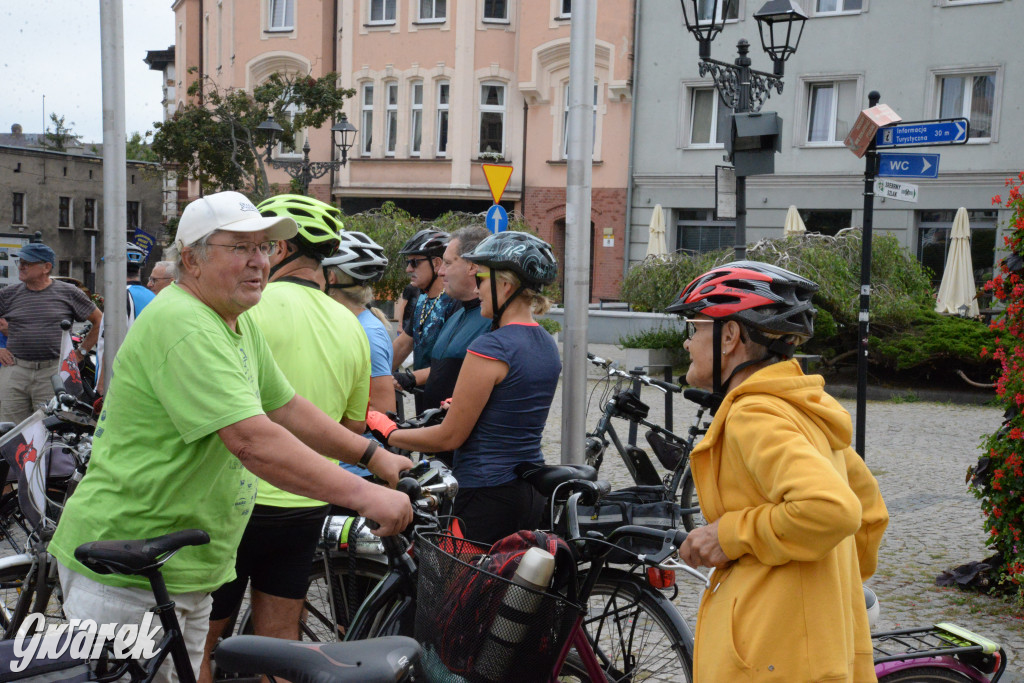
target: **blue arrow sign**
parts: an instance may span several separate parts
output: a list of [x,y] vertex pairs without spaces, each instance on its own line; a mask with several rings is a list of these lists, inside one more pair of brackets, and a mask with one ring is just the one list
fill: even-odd
[[902,153],[880,152],[878,176],[883,177],[932,178],[937,178],[938,174],[940,154],[924,154]]
[[933,121],[903,122],[878,129],[876,136],[876,147],[896,147],[965,144],[969,138],[969,121],[965,118],[952,119]]
[[509,219],[506,211],[502,206],[495,204],[490,207],[487,212],[485,222],[488,229],[494,234],[508,230]]

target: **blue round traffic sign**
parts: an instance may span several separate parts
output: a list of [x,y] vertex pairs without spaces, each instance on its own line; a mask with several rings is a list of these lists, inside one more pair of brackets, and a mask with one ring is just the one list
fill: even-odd
[[486,214],[486,225],[492,234],[496,234],[507,230],[509,221],[506,210],[502,206],[495,204],[490,207]]

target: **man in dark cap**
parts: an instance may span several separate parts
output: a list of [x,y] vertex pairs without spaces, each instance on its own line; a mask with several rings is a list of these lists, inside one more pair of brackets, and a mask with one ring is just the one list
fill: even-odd
[[72,284],[55,280],[49,276],[56,264],[55,252],[44,243],[31,243],[24,246],[16,256],[18,260],[19,284],[0,289],[0,316],[8,321],[8,348],[14,359],[14,365],[7,370],[0,402],[0,421],[20,422],[31,414],[37,405],[54,397],[50,378],[59,371],[62,331],[60,327],[61,320],[91,321],[92,328],[80,346],[78,361],[96,344],[102,313],[84,293]]

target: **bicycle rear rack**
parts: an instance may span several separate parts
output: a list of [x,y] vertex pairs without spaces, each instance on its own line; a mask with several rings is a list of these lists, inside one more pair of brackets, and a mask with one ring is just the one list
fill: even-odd
[[[989,674],[999,668],[1000,675],[1006,664],[1006,658],[999,644],[956,625],[947,623],[940,623],[933,626],[904,629],[873,634],[874,661],[876,665],[886,662],[947,656],[966,656],[967,663]],[[998,675],[991,680],[998,680]]]

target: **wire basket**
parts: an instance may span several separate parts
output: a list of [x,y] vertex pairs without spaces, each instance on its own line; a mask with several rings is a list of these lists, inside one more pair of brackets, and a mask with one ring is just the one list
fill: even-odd
[[415,541],[418,564],[417,602],[415,636],[424,649],[424,671],[428,680],[437,683],[481,683],[506,680],[512,671],[545,675],[552,670],[581,611],[580,607],[561,596],[530,589],[481,568],[489,559],[484,548],[470,541],[441,533],[417,534]]

